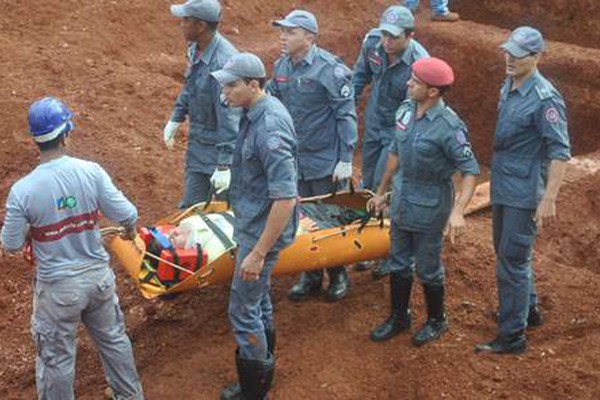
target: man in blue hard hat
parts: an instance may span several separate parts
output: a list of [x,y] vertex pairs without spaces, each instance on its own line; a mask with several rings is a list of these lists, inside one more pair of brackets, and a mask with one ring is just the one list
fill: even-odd
[[109,257],[103,246],[99,230],[99,214],[122,224],[126,237],[132,240],[136,235],[137,210],[114,185],[104,169],[95,163],[68,156],[66,149],[68,137],[73,128],[71,111],[59,99],[47,97],[33,103],[28,111],[30,132],[40,151],[40,163],[33,171],[12,186],[6,204],[6,213],[1,234],[2,255],[20,253],[30,239],[36,267],[33,301],[32,332],[37,351],[36,364],[36,385],[39,399],[74,399],[73,384],[75,372],[76,339],[78,326],[83,323],[98,348],[111,394],[114,399],[143,399],[143,394],[135,364],[131,343],[125,331],[125,325],[116,290],[114,273],[108,264]]

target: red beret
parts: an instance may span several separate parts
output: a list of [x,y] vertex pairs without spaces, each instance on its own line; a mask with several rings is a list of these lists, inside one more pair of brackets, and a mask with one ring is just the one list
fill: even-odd
[[438,58],[432,57],[430,58],[422,58],[416,61],[412,66],[412,70],[415,76],[425,83],[430,86],[436,87],[449,86],[454,82],[454,74],[452,68],[444,61]]

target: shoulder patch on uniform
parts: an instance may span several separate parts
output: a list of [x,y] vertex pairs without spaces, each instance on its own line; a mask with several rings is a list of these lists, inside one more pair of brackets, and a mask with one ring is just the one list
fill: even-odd
[[281,147],[282,143],[281,139],[277,133],[274,133],[270,134],[267,140],[267,146],[269,150],[275,150]]
[[551,107],[545,110],[545,119],[549,122],[553,124],[558,123],[560,120],[560,115],[558,111],[555,107]]
[[552,97],[552,92],[545,86],[540,84],[536,84],[535,87],[536,92],[542,101],[549,98]]
[[467,158],[472,158],[474,155],[472,149],[471,150],[470,146],[465,146],[463,150],[463,156]]

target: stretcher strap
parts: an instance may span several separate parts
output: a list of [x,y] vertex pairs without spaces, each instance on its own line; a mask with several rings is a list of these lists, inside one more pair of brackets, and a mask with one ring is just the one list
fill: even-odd
[[221,242],[225,249],[230,249],[236,246],[231,239],[212,221],[207,217],[201,213],[201,218],[212,231]]

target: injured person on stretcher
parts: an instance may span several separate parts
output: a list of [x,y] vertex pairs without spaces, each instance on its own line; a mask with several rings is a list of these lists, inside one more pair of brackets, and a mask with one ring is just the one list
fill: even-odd
[[[143,296],[149,298],[230,282],[234,269],[234,261],[236,246],[233,237],[234,216],[225,203],[215,201],[207,205],[199,204],[187,210],[162,219],[155,225],[141,228],[135,243],[125,241],[117,236],[107,240],[108,247],[138,286]],[[283,251],[273,271],[274,275],[291,274],[384,257],[389,250],[389,221],[373,219],[366,209],[367,200],[373,195],[369,191],[359,192],[352,191],[300,200],[301,218],[294,243]]]

